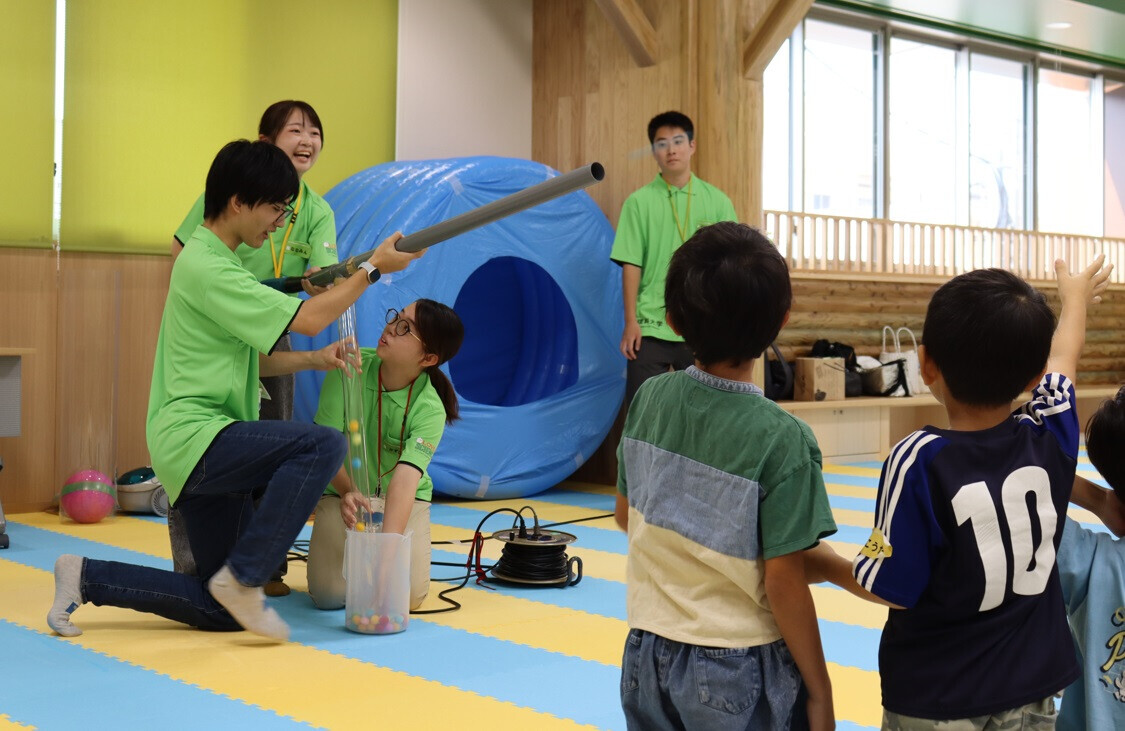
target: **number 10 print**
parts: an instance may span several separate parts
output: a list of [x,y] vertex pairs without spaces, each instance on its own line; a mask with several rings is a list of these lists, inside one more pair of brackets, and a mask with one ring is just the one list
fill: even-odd
[[[1009,474],[1001,488],[1002,515],[1007,524],[1013,562],[1012,592],[1027,596],[1039,595],[1045,588],[1055,561],[1054,536],[1057,524],[1057,514],[1051,498],[1049,475],[1041,467],[1025,466]],[[962,486],[951,501],[959,526],[970,520],[984,569],[985,587],[979,611],[984,612],[999,606],[1005,597],[1008,570],[1004,539],[996,506],[985,482],[976,482]],[[1034,547],[1031,519],[1027,498],[1029,494],[1034,496],[1035,512],[1040,526],[1040,544]]]

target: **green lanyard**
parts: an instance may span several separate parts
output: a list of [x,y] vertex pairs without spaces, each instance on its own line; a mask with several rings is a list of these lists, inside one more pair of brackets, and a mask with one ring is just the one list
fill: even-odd
[[679,218],[676,204],[674,200],[672,187],[667,180],[662,178],[666,185],[669,195],[668,197],[674,218],[675,224],[682,243],[686,242],[691,223],[691,214],[692,188],[694,180],[694,176],[689,179],[689,183],[687,192],[688,198],[684,225],[682,226]]
[[271,257],[274,269],[275,277],[281,277],[282,267],[286,251],[287,243],[301,207],[303,188],[302,186],[299,190],[294,210],[290,217],[283,239],[280,255],[275,251],[273,238],[271,232],[269,236]]

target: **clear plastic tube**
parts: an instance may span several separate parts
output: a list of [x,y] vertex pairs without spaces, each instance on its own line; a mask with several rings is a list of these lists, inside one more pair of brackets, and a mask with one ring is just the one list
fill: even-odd
[[[372,497],[381,498],[381,487],[377,482],[372,486],[367,460],[365,413],[363,398],[363,376],[351,367],[341,370],[344,431],[348,439],[348,452],[345,468],[352,482],[364,497],[366,506],[372,506]],[[355,309],[353,305],[337,321],[338,341],[348,358],[359,359]],[[358,514],[355,530],[361,532],[380,532],[382,527],[383,511],[374,512],[364,507]]]

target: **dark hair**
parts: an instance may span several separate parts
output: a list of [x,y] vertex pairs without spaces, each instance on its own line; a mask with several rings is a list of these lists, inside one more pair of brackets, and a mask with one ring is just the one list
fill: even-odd
[[269,106],[262,115],[259,125],[259,134],[274,142],[283,129],[294,109],[300,110],[306,118],[308,123],[320,130],[322,148],[325,137],[324,130],[319,117],[311,105],[304,101],[292,100],[283,100]]
[[1118,499],[1125,504],[1125,458],[1122,458],[1122,448],[1125,443],[1125,387],[1121,387],[1114,398],[1105,400],[1089,420],[1087,424],[1085,433],[1087,453],[1090,461],[1114,491]]
[[694,137],[694,127],[690,118],[682,113],[675,111],[668,111],[657,115],[650,120],[647,131],[650,145],[654,143],[656,132],[662,127],[676,127],[684,130],[689,141],[692,141]]
[[438,367],[455,356],[462,344],[464,336],[464,328],[461,320],[453,309],[441,303],[428,299],[417,299],[415,303],[414,317],[418,332],[427,353],[436,355],[439,359],[437,363],[425,369],[445,408],[447,424],[459,419],[459,410],[457,398],[453,387],[447,376]]
[[204,218],[212,221],[224,211],[232,196],[237,197],[239,201],[250,206],[256,206],[262,203],[288,204],[298,193],[300,182],[295,168],[287,155],[274,145],[264,141],[251,142],[244,139],[228,143],[217,154],[208,172],[204,197]]
[[952,396],[959,402],[974,406],[996,406],[1012,402],[1042,372],[1049,356],[1056,320],[1043,294],[1017,276],[1002,269],[991,268],[972,271],[958,276],[941,286],[932,297],[927,308],[922,338],[927,355],[938,368]]
[[722,222],[701,228],[674,253],[669,266],[665,288],[665,308],[670,321],[682,335],[697,360],[706,365],[727,361],[737,365],[746,360],[757,358],[776,337],[791,306],[792,294],[787,264],[775,246],[758,231],[742,223]]

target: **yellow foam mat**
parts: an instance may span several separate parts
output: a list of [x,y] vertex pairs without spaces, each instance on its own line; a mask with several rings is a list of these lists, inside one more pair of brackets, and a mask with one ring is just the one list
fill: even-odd
[[[379,688],[379,725],[388,728],[418,727],[421,718],[440,719],[459,728],[493,728],[511,725],[541,728],[580,728],[578,723],[439,683],[299,644],[267,645],[245,634],[187,632],[175,622],[114,608],[85,606],[74,619],[87,633],[73,640],[83,647],[195,686],[317,726],[342,727],[357,725],[356,706],[339,703],[341,697],[365,697],[370,688]],[[467,588],[453,596],[464,605],[460,611],[421,617],[425,621],[461,631],[617,667],[627,626],[622,620],[477,587],[471,580]],[[171,560],[167,529],[164,523],[122,515],[92,526],[63,522],[55,515],[41,513],[8,517],[24,525]],[[0,585],[6,587],[0,617],[40,633],[50,633],[43,620],[53,589],[50,573],[4,561],[0,553]],[[829,661],[838,718],[860,725],[878,727],[881,716],[877,673]],[[877,630],[884,625],[886,610],[824,585],[811,587],[821,619]],[[482,514],[499,507],[533,506],[544,523],[591,517],[607,512],[553,503],[548,493],[533,498],[467,503]],[[587,577],[621,583],[625,582],[626,556],[576,545]],[[873,499],[875,489],[830,483],[832,473],[877,478],[878,469],[834,466],[825,470],[831,494]],[[433,540],[460,540],[458,544],[434,546],[435,550],[467,556],[469,532],[463,528],[436,523],[432,527]],[[870,511],[835,509],[837,522],[867,528],[873,523]],[[305,564],[291,561],[287,582],[295,591],[306,591]],[[614,487],[566,482],[567,490],[612,495]],[[423,609],[444,607],[435,595],[451,584],[435,582]],[[502,543],[485,541],[483,561],[491,563],[499,557]],[[595,530],[619,531],[611,517],[580,524]],[[458,567],[434,567],[434,576],[451,577],[461,574]],[[841,555],[854,556],[859,546],[830,542]],[[28,727],[0,715],[0,729]]]
[[[109,607],[85,607],[75,619],[85,634],[69,640],[93,651],[318,727],[357,727],[362,720],[375,718],[364,708],[371,703],[373,689],[378,689],[378,726],[385,728],[415,728],[423,718],[459,719],[456,727],[490,729],[497,727],[559,729],[583,728],[574,722],[328,652],[294,643],[267,644],[245,633],[213,633],[185,630],[176,622]],[[0,612],[3,619],[36,631],[46,631],[44,616],[54,594],[51,574],[0,559],[0,583],[7,588]]]

